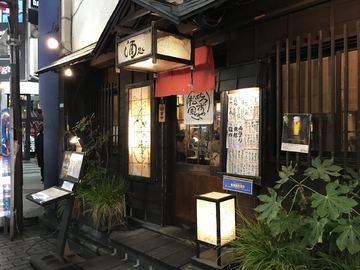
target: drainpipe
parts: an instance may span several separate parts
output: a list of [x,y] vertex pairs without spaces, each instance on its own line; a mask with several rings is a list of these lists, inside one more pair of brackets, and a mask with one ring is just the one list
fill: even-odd
[[[72,53],[72,34],[72,0],[60,0],[59,6],[60,8],[60,24],[59,31],[60,45],[59,52],[60,56],[68,55],[68,54]],[[64,140],[64,133],[68,128],[68,116],[65,111],[67,111],[65,101],[65,85],[63,71],[59,75],[59,116],[58,120],[59,128],[59,156],[61,157],[65,149],[66,142]],[[60,169],[62,165],[62,158],[59,158],[59,163],[58,165]]]
[[61,0],[60,3],[60,45],[61,43],[60,50],[60,56],[66,55],[71,53],[72,51],[72,0]]

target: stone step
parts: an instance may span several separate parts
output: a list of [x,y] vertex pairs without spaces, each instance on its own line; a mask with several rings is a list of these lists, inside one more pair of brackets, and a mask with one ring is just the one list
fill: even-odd
[[146,269],[167,270],[186,269],[185,267],[190,264],[191,259],[196,253],[196,246],[168,236],[143,228],[130,231],[115,231],[110,236],[110,240],[114,247],[116,247],[118,254],[127,254],[127,257],[132,261],[138,261],[140,265]]
[[78,264],[77,265],[78,269],[89,270],[98,270],[100,269],[105,270],[110,269],[115,270],[128,270],[133,269],[140,270],[144,270],[146,269],[136,264],[136,262],[133,262],[128,259],[125,260],[125,259],[116,254],[117,255],[106,255],[97,257]]

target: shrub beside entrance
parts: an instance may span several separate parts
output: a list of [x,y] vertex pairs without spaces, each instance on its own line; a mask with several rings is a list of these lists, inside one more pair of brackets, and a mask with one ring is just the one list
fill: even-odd
[[[283,166],[279,173],[280,179],[274,188],[268,188],[269,195],[258,195],[258,199],[263,203],[254,209],[258,214],[256,222],[250,222],[243,217],[243,224],[239,225],[237,238],[232,245],[234,269],[316,269],[360,269],[360,217],[359,212],[354,208],[358,205],[360,188],[360,175],[351,168],[346,168],[346,173],[341,174],[342,168],[333,164],[333,160],[326,160],[322,162],[318,156],[312,163],[312,167],[307,168],[302,176],[297,173],[297,166]],[[325,191],[321,193],[313,189],[308,185],[313,181],[323,181],[325,185]],[[276,190],[285,184],[291,187],[284,197],[279,195]],[[290,199],[290,208],[286,210],[282,204],[285,199]]]

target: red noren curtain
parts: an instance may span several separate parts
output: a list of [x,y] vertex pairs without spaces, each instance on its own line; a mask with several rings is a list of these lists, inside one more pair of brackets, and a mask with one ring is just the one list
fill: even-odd
[[[203,46],[195,49],[195,63],[193,71],[193,92],[197,93],[210,91],[215,89],[215,74],[214,65],[213,54],[211,46]],[[173,95],[178,95],[189,94],[191,91],[191,72],[190,67],[186,67],[169,71],[161,72],[157,74],[155,96],[157,97],[161,97]]]

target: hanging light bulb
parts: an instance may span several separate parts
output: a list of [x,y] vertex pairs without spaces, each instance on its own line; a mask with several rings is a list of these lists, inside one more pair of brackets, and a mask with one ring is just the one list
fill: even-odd
[[72,77],[72,70],[69,68],[68,67],[65,71],[65,75],[70,77],[71,75]]
[[55,49],[59,47],[59,42],[54,38],[49,38],[47,42],[49,48],[51,49]]

